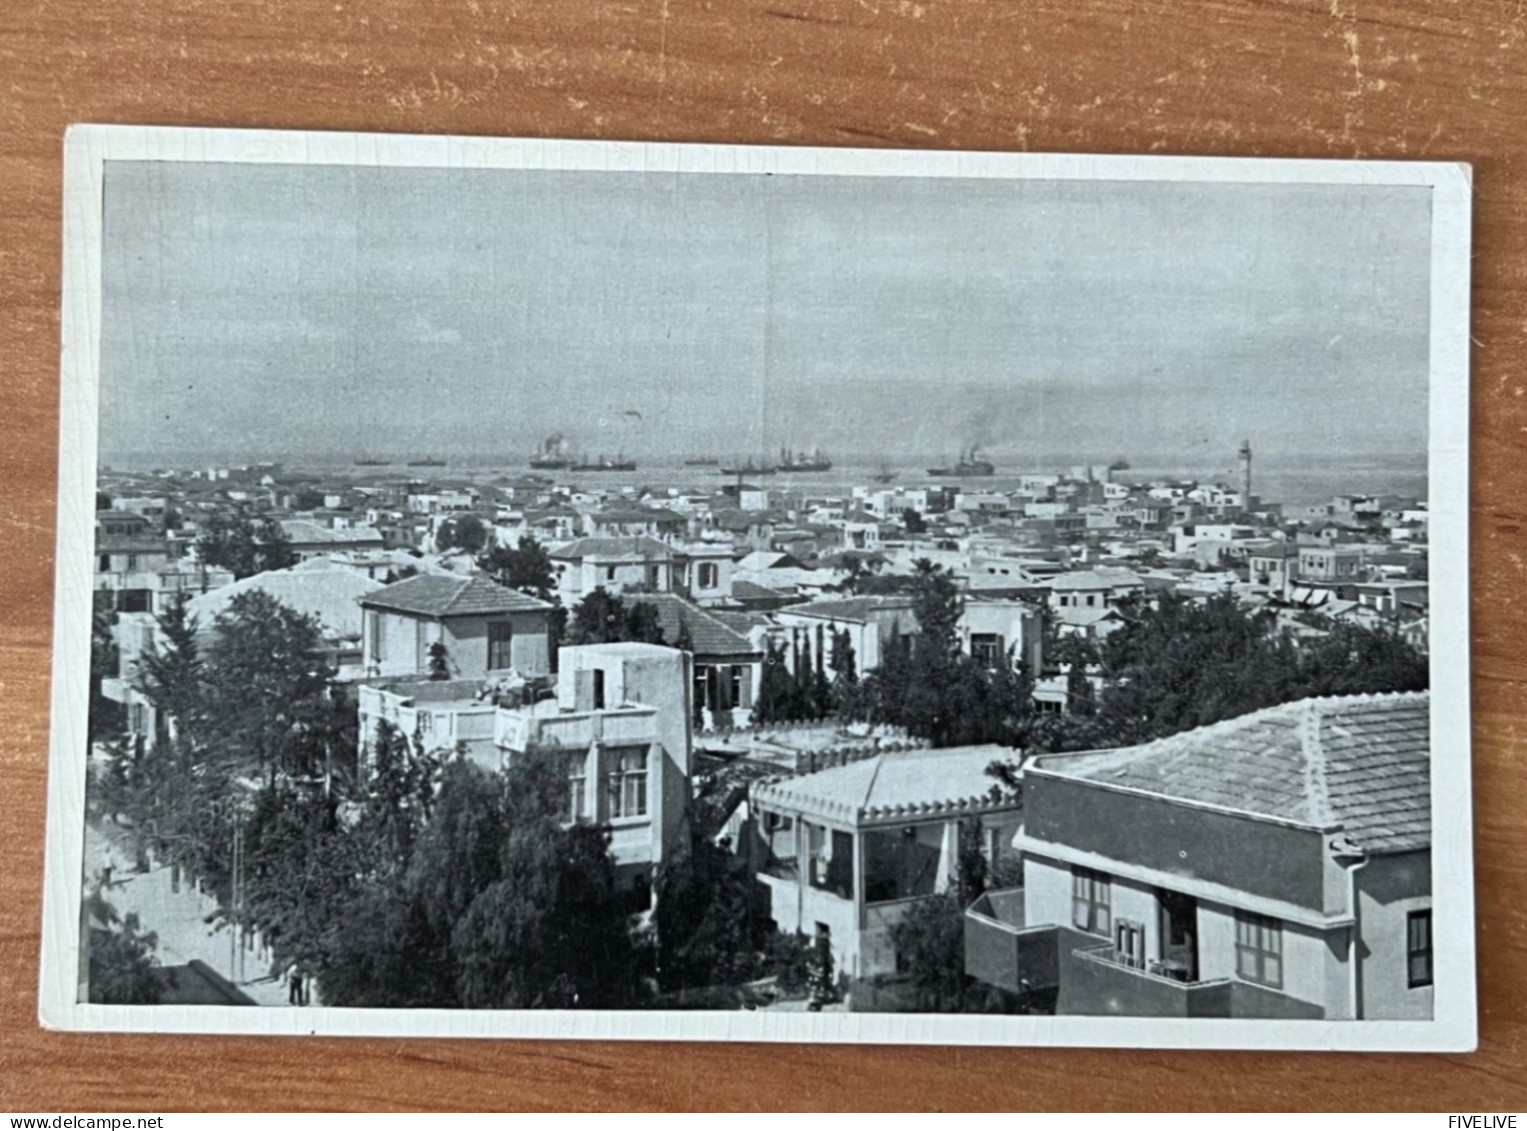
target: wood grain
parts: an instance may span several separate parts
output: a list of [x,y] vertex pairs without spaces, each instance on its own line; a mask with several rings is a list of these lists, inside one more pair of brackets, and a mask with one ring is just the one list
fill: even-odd
[[[1223,1],[1191,5],[1150,0],[562,0],[542,4],[465,0],[222,0],[173,4],[151,0],[11,1],[0,8],[0,370],[5,378],[0,555],[0,686],[6,706],[0,760],[0,1105],[10,1110],[517,1108],[1365,1108],[1527,1109],[1527,829],[1520,806],[1527,683],[1524,523],[1527,339],[1527,8],[1518,2]],[[1473,434],[1475,748],[1482,1050],[1450,1057],[344,1040],[146,1038],[43,1033],[35,1022],[54,517],[62,132],[77,121],[795,144],[1471,160],[1477,176]]]

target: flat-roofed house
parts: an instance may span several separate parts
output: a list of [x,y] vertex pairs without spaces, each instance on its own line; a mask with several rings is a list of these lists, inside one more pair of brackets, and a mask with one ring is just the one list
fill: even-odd
[[693,664],[689,653],[662,646],[624,642],[560,648],[556,696],[529,703],[505,684],[477,679],[432,680],[419,677],[367,680],[356,689],[362,768],[371,766],[371,748],[380,722],[391,724],[427,751],[460,756],[492,772],[525,758],[556,758],[569,783],[567,820],[606,826],[620,887],[635,896],[635,907],[647,907],[655,869],[687,840],[686,812],[693,769]]
[[857,671],[864,672],[880,665],[887,645],[919,631],[910,597],[902,595],[861,595],[838,598],[824,598],[779,609],[774,614],[784,640],[793,646],[786,648],[787,661],[793,671],[793,658],[805,640],[809,640],[813,657],[821,657],[824,667],[829,665],[841,631],[853,650]]
[[1023,887],[966,911],[966,970],[1009,992],[1054,993],[1057,1014],[1195,1017],[1426,1019],[1432,1011],[1432,952],[1428,694],[1418,693],[1303,699],[1135,747],[1038,758],[1023,768],[1023,826],[1014,843],[1022,855]]
[[749,801],[752,826],[746,841],[758,879],[770,890],[771,916],[781,931],[799,931],[830,943],[836,970],[855,978],[895,972],[899,966],[891,929],[916,903],[947,892],[957,879],[960,825],[978,824],[987,853],[1000,853],[1018,827],[1020,802],[985,772],[992,762],[1012,759],[1014,751],[993,745],[931,750],[900,750],[793,778],[753,783]]
[[432,645],[443,644],[450,674],[455,678],[475,679],[512,672],[529,678],[550,673],[549,620],[551,605],[476,575],[418,575],[363,595],[358,601],[365,613],[362,624],[362,663],[366,676],[418,676],[428,672]]

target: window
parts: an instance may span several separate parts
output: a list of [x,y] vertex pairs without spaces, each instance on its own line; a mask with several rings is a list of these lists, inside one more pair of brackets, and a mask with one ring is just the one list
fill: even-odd
[[999,634],[989,633],[972,633],[970,637],[970,654],[976,663],[989,670],[994,670],[999,666],[1005,654],[1003,637]]
[[103,554],[99,556],[99,572],[109,572],[111,568],[111,559],[109,554]]
[[1145,929],[1142,923],[1126,920],[1119,920],[1116,925],[1114,939],[1116,960],[1125,965],[1138,969],[1145,969]]
[[617,567],[612,565],[605,568],[605,579],[609,582],[614,582],[616,579]]
[[126,570],[130,572],[137,570],[139,562],[138,554],[129,553],[126,557]]
[[385,657],[383,620],[376,611],[369,610],[366,612],[367,634],[370,642],[372,663],[381,663]]
[[488,623],[487,630],[488,653],[487,660],[487,668],[491,671],[504,670],[512,667],[512,624],[507,621],[497,621]]
[[647,575],[647,581],[650,588],[656,590],[661,588],[661,566],[656,565],[648,566]]
[[1072,873],[1073,879],[1073,924],[1078,929],[1107,937],[1111,936],[1110,891],[1110,882],[1107,876],[1089,869],[1074,868]]
[[808,878],[812,888],[832,893],[843,899],[851,899],[853,888],[853,843],[851,834],[838,830],[832,830],[807,822],[803,822],[806,834],[809,865]]
[[714,563],[706,562],[699,565],[698,574],[699,587],[703,589],[715,588],[719,583],[719,575],[718,566]]
[[605,707],[605,673],[603,669],[594,669],[592,674],[593,692],[593,709],[600,710]]
[[648,750],[644,747],[610,749],[610,767],[607,777],[607,794],[609,815],[611,819],[639,817],[647,814],[648,798],[647,791]]
[[1407,983],[1410,988],[1429,986],[1433,983],[1432,950],[1432,913],[1430,909],[1409,912],[1407,919]]
[[570,820],[576,823],[585,817],[587,801],[586,781],[587,767],[587,754],[580,753],[569,757],[567,774],[569,785],[569,810]]
[[1281,925],[1277,920],[1246,912],[1238,912],[1236,923],[1237,974],[1242,979],[1275,988],[1282,988]]

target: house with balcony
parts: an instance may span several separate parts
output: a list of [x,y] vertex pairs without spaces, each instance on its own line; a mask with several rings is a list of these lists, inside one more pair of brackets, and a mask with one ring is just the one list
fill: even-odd
[[363,611],[361,645],[363,673],[369,677],[427,675],[434,645],[442,644],[449,673],[455,679],[482,679],[514,673],[528,678],[550,673],[550,604],[502,586],[481,575],[423,574],[377,589],[358,598]]
[[966,913],[966,971],[987,984],[1052,1005],[1058,1014],[1237,1018],[1426,1019],[1432,1011],[1429,695],[1419,693],[1303,699],[1135,747],[1036,758],[1023,767],[1024,822],[1013,842],[1022,859],[1023,886],[977,899]]
[[946,893],[957,880],[961,824],[977,824],[987,854],[999,857],[1019,824],[1019,802],[985,772],[991,762],[1011,759],[1014,751],[997,745],[960,748],[897,750],[797,777],[754,782],[749,795],[750,826],[743,839],[754,873],[769,892],[771,915],[781,932],[799,931],[828,943],[836,970],[855,979],[897,972],[901,964],[892,940],[892,928],[916,903]]
[[568,779],[568,819],[608,826],[621,885],[640,897],[650,893],[654,869],[683,844],[693,762],[693,664],[689,654],[672,648],[638,643],[610,643],[561,648],[554,698],[535,698],[523,684],[477,679],[431,680],[419,677],[365,681],[356,691],[362,767],[367,765],[379,722],[389,722],[427,751],[467,759],[490,770],[502,769],[520,758],[558,758]]

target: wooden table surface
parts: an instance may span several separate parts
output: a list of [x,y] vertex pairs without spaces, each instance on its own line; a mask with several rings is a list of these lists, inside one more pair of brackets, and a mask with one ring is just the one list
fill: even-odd
[[[0,8],[0,359],[3,376],[0,685],[6,707],[0,745],[0,1107],[10,1110],[717,1108],[1527,1109],[1527,820],[1523,808],[1527,615],[1522,452],[1527,406],[1527,6],[1513,2],[1050,0],[298,0],[7,0]],[[1473,427],[1475,756],[1481,1051],[1467,1056],[1199,1054],[1103,1051],[134,1037],[45,1033],[35,1023],[54,522],[62,132],[76,121],[785,144],[1467,160],[1476,171]]]

